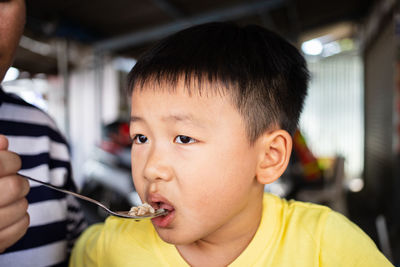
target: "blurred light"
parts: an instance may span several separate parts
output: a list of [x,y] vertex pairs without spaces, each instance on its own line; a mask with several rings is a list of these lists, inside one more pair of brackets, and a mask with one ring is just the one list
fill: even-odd
[[46,101],[41,94],[33,91],[21,91],[19,94],[22,99],[31,104],[36,106],[45,111],[48,111],[48,106]]
[[39,73],[34,75],[34,79],[42,79],[43,80],[47,78],[47,75],[43,73]]
[[355,49],[355,45],[353,40],[349,38],[347,38],[340,40],[339,43],[342,51],[348,51],[353,50]]
[[350,191],[354,192],[358,192],[362,190],[364,186],[364,181],[360,178],[353,178],[355,179],[351,179],[348,183],[348,187]]
[[342,51],[341,47],[339,43],[335,41],[324,44],[323,48],[323,52],[322,56],[325,57],[331,56],[340,53]]
[[129,73],[132,68],[136,63],[136,60],[134,59],[129,58],[117,57],[118,58],[114,59],[114,67],[118,70],[128,73]]
[[37,41],[26,36],[22,36],[19,45],[22,47],[37,54],[47,56],[56,54],[56,49],[52,46],[49,44],[38,41]]
[[278,196],[283,197],[290,191],[291,187],[291,186],[289,183],[283,182],[279,179],[278,180],[272,183],[265,186],[264,191],[267,192],[271,193]]
[[301,46],[302,51],[306,54],[309,55],[318,55],[322,53],[323,47],[321,41],[317,39],[314,39],[304,42],[303,43]]
[[13,67],[10,67],[6,73],[5,77],[4,78],[4,82],[16,80],[19,76],[20,73],[18,69]]

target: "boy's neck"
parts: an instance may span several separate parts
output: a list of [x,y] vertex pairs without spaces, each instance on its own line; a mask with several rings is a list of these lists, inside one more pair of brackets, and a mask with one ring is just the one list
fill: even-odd
[[232,225],[223,226],[229,230],[221,229],[219,233],[215,233],[212,237],[199,240],[193,243],[186,245],[176,245],[177,249],[183,258],[192,266],[226,266],[233,262],[247,248],[257,231],[262,217],[262,200],[256,202],[254,209],[251,214],[247,214],[249,220],[243,220],[243,217],[239,218],[236,218],[236,222],[232,222]]

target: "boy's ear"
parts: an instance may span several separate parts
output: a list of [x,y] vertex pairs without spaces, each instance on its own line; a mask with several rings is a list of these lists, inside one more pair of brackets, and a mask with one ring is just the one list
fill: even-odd
[[275,131],[265,133],[258,139],[259,145],[259,160],[258,160],[256,176],[259,183],[264,184],[268,184],[273,182],[279,178],[283,173],[286,169],[288,165],[291,153],[292,147],[292,139],[290,135],[287,131],[283,130],[273,130]]

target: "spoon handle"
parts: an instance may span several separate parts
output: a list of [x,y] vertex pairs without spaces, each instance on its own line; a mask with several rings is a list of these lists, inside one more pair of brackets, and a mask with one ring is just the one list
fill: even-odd
[[41,181],[25,175],[18,173],[18,175],[24,178],[38,183],[57,191],[59,191],[63,193],[72,195],[76,197],[93,203],[100,206],[109,212],[111,213],[113,212],[106,207],[106,206],[99,202],[93,199],[77,193],[67,190],[63,189],[45,182]]

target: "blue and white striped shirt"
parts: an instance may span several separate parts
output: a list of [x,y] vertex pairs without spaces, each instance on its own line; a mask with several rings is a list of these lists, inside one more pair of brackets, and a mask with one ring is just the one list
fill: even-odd
[[[0,266],[67,266],[69,253],[74,241],[86,226],[83,215],[79,207],[79,203],[72,197],[45,187],[37,183],[29,181],[31,189],[27,197],[29,203],[28,212],[30,216],[30,226],[24,237],[0,255]],[[0,134],[7,136],[9,143],[9,150],[19,154],[22,161],[21,173],[69,190],[76,190],[72,177],[70,161],[70,154],[68,146],[64,138],[59,132],[54,122],[46,113],[15,96],[4,92],[0,86]]]

